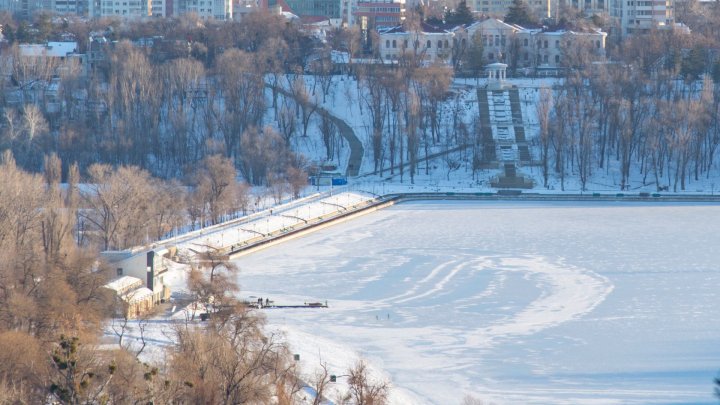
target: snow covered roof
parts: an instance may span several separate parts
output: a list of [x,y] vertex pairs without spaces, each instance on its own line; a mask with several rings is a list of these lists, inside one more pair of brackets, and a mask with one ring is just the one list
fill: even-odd
[[23,44],[19,45],[22,56],[37,56],[60,57],[65,57],[69,54],[76,53],[78,47],[77,42],[56,42],[50,41],[46,45],[40,44]]
[[[419,31],[428,34],[447,34],[452,32],[445,29],[429,24],[425,22],[421,22],[420,29]],[[398,25],[398,26],[383,28],[376,30],[381,34],[403,34],[409,32],[417,32],[413,29],[408,29],[403,25]]]
[[[465,26],[466,29],[471,31],[475,28],[482,26],[493,26],[496,28],[500,28],[512,30],[524,30],[525,28],[521,26],[514,24],[508,24],[501,20],[494,18],[490,18],[474,22]],[[458,30],[461,26],[456,27]]]
[[123,276],[106,284],[105,287],[115,291],[121,295],[125,293],[130,290],[143,286],[143,282],[140,278],[129,276]]
[[137,302],[142,301],[152,296],[153,296],[153,291],[145,287],[142,287],[137,289],[133,290],[128,293],[123,295],[122,298],[125,301],[131,304]]

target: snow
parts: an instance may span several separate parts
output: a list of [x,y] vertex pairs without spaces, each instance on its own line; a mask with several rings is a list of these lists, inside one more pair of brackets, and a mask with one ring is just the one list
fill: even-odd
[[122,296],[124,300],[131,304],[133,303],[142,301],[152,296],[153,296],[153,291],[145,287],[142,287],[135,290],[129,292]]
[[183,237],[165,241],[162,243],[178,242],[176,246],[183,256],[189,251],[200,252],[212,247],[225,247],[233,245],[247,245],[272,235],[287,232],[312,222],[320,221],[325,217],[337,215],[354,207],[365,204],[375,199],[375,195],[361,191],[332,192],[328,195],[324,194],[306,199],[300,204],[290,204],[272,209],[225,224],[195,232],[187,238]]
[[105,287],[113,290],[120,294],[124,294],[126,292],[130,289],[134,289],[135,287],[143,285],[143,281],[137,277],[127,276],[122,276],[106,284]]
[[[717,205],[653,203],[412,202],[403,204],[237,259],[244,296],[266,297],[280,304],[329,301],[329,309],[273,309],[264,311],[270,319],[270,331],[285,337],[295,353],[300,353],[304,378],[309,379],[322,361],[328,364],[331,374],[342,375],[360,358],[367,360],[374,377],[391,379],[393,404],[459,403],[466,393],[494,403],[567,404],[713,403],[712,380],[720,366],[720,322],[715,317],[718,254],[712,245],[720,216]],[[181,251],[247,243],[364,202],[379,194],[402,192],[495,192],[486,181],[499,171],[485,169],[475,180],[467,164],[449,174],[440,158],[428,164],[422,163],[413,185],[396,173],[352,179],[342,194],[317,196],[174,239]],[[366,146],[361,173],[373,172],[372,152],[369,146],[368,113],[358,93],[357,82],[347,76],[336,76],[323,107],[349,124]],[[146,328],[150,344],[141,358],[161,362],[164,346],[172,343],[172,322],[190,318],[187,309],[175,308]],[[507,80],[518,87],[528,141],[537,133],[536,104],[540,88],[555,86],[557,79]],[[467,125],[478,115],[475,85],[484,86],[486,80],[458,79],[453,84]],[[617,193],[619,189],[619,171],[614,163],[592,174],[587,192]],[[293,147],[320,162],[325,153],[315,119],[307,137],[294,136]],[[536,180],[533,193],[559,193],[559,179],[551,177],[548,189],[536,186],[543,181],[539,167],[520,167],[521,173]],[[179,265],[164,276],[176,298],[185,292],[186,273]],[[686,194],[714,194],[714,176],[692,182]],[[635,166],[630,192],[655,191],[655,184],[643,184]],[[565,192],[581,193],[579,182],[572,174],[565,181]],[[342,168],[350,154],[345,141],[334,159]],[[333,398],[345,389],[342,377],[328,397]],[[319,85],[314,100],[322,102]],[[447,112],[453,100],[439,107]],[[506,99],[497,103],[505,111]]]
[[715,317],[718,254],[710,244],[719,222],[720,206],[699,204],[573,203],[414,202],[404,203],[237,260],[241,270],[240,281],[245,292],[283,302],[328,301],[330,308],[314,310],[266,310],[271,326],[285,334],[294,352],[301,353],[309,370],[322,359],[332,365],[331,373],[340,374],[359,357],[365,358],[378,373],[387,373],[394,384],[393,403],[459,403],[466,393],[494,403],[624,403],[713,403],[712,380],[720,366],[720,321]]

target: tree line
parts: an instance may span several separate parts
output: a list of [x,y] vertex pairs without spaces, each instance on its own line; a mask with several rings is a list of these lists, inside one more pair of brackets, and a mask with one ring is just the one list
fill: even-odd
[[[44,154],[55,153],[64,163],[63,180],[71,163],[77,163],[83,174],[93,162],[137,166],[162,178],[181,178],[205,157],[217,154],[230,158],[246,180],[253,185],[265,185],[308,168],[308,162],[291,151],[291,140],[298,130],[294,123],[301,121],[299,103],[308,104],[309,100],[295,101],[273,92],[272,106],[266,100],[266,76],[275,87],[287,75],[302,71],[313,48],[311,39],[280,17],[259,13],[252,19],[239,23],[202,22],[189,17],[175,21],[155,21],[131,24],[100,32],[117,41],[100,42],[88,40],[91,28],[101,23],[76,21],[69,26],[54,28],[59,32],[76,32],[80,50],[89,61],[81,63],[75,58],[53,58],[24,55],[16,42],[0,54],[0,108],[1,112],[0,149],[11,149],[18,164],[31,171],[41,172]],[[279,132],[276,116],[267,117],[271,106],[283,111],[285,122],[294,121]],[[138,45],[143,38],[156,38],[153,46]],[[293,111],[298,117],[287,117]]]
[[[544,186],[548,187],[549,175],[556,175],[563,190],[567,176],[576,176],[584,191],[593,173],[618,168],[616,180],[620,190],[627,190],[632,185],[654,185],[657,191],[667,190],[675,192],[687,190],[690,183],[708,179],[717,174],[716,152],[720,141],[719,109],[720,101],[720,86],[709,73],[702,74],[703,63],[685,64],[682,59],[673,59],[674,52],[681,52],[692,38],[674,33],[656,33],[655,37],[629,40],[625,47],[636,50],[635,57],[622,63],[597,65],[591,69],[572,72],[555,91],[543,91],[536,107],[540,132],[538,141]],[[691,49],[686,52],[686,58],[693,57]]]
[[[263,317],[238,299],[237,269],[212,254],[189,269],[190,302],[197,302],[210,319],[200,324],[189,311],[184,321],[167,321],[165,332],[172,342],[165,350],[164,359],[141,360],[150,338],[146,318],[135,322],[135,341],[124,337],[129,334],[128,319],[114,319],[111,325],[118,343],[100,345],[105,325],[116,312],[117,299],[104,286],[114,272],[99,259],[98,250],[119,243],[133,243],[132,235],[157,230],[167,215],[175,215],[176,209],[165,210],[177,197],[173,185],[167,184],[136,167],[111,168],[102,164],[91,166],[88,173],[96,181],[86,188],[81,185],[77,164],[71,166],[67,186],[60,183],[61,162],[56,155],[47,156],[42,174],[23,171],[7,150],[0,160],[0,301],[0,397],[0,403],[122,404],[133,403],[175,404],[299,403],[299,389],[308,384],[322,391],[330,382],[330,375],[305,375],[297,367],[287,347],[279,337],[265,331]],[[350,375],[347,391],[341,392],[337,403],[384,404],[387,396],[389,384],[370,375],[364,363],[360,362],[341,373]],[[206,206],[219,208],[231,200],[226,192],[234,186],[209,173],[234,170],[232,163],[220,155],[209,158],[198,181],[210,183],[208,189],[225,188]],[[89,221],[93,227],[77,228],[77,220]],[[81,243],[86,236],[95,243]],[[151,200],[161,198],[165,203],[157,204]],[[234,172],[224,180],[235,180]]]

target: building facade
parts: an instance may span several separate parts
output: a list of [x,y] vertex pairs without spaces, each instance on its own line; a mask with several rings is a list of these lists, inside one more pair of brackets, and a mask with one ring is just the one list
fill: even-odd
[[205,19],[212,18],[219,20],[229,20],[233,18],[233,0],[173,0],[172,5],[173,15],[181,15],[191,13],[195,13],[201,18]]
[[652,28],[665,29],[671,29],[674,25],[674,0],[611,0],[610,16],[614,18],[617,23],[620,36],[623,37],[634,34],[648,33]]
[[451,63],[454,33],[422,22],[420,30],[408,30],[403,26],[399,26],[378,30],[379,38],[379,48],[380,58],[385,62],[395,63],[412,58],[423,64],[429,64],[437,62],[446,63]]
[[604,59],[607,33],[597,30],[585,31],[534,29],[529,29],[516,25],[507,24],[497,19],[487,19],[465,27],[460,27],[455,30],[456,37],[453,46],[460,47],[466,46],[471,41],[479,41],[483,51],[483,60],[487,63],[504,63],[508,65],[510,70],[516,72],[520,69],[525,73],[539,73],[556,71],[563,68],[574,67],[587,62]]
[[393,27],[402,24],[405,18],[406,8],[406,0],[342,0],[341,3],[343,21],[349,26],[358,26],[362,29],[368,30]]
[[101,0],[97,3],[90,1],[94,4],[94,8],[91,10],[91,16],[96,18],[105,17],[138,18],[151,16],[151,0]]
[[290,9],[292,13],[301,17],[323,17],[329,19],[342,19],[342,4],[341,0],[285,0],[285,2]]
[[151,312],[156,305],[153,299],[153,294],[151,290],[143,286],[143,281],[137,277],[127,276],[121,276],[103,286],[112,293],[115,300],[114,311],[114,315],[120,317],[124,317],[128,319],[134,319],[139,318]]
[[129,276],[139,279],[143,281],[143,287],[151,291],[152,302],[156,305],[170,298],[170,288],[164,283],[164,278],[168,270],[166,256],[170,253],[168,249],[159,249],[157,250],[144,250],[134,251],[130,250],[122,251],[108,251],[100,253],[114,270],[117,278]]
[[[512,0],[475,0],[466,4],[475,12],[495,18],[503,18],[507,15],[508,11],[512,4]],[[526,2],[536,17],[540,19],[556,16],[558,10],[559,0],[526,0]]]

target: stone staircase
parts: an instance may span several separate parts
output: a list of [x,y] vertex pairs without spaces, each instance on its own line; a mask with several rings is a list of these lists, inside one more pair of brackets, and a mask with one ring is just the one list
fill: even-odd
[[517,88],[509,89],[509,96],[511,105],[516,142],[518,150],[518,156],[520,163],[527,164],[531,163],[532,158],[528,147],[524,129],[521,106],[520,104],[519,91]]
[[490,182],[492,186],[498,188],[519,188],[523,189],[532,188],[532,181],[525,179],[518,171],[518,165],[531,163],[532,157],[526,140],[518,90],[514,88],[509,89],[495,90],[478,89],[478,100],[481,129],[481,138],[483,145],[483,164],[489,167],[499,164],[502,170],[502,174]]
[[483,149],[482,163],[488,165],[497,160],[495,139],[493,137],[489,112],[489,106],[487,92],[479,89],[478,92],[478,97],[480,116],[481,141],[483,146],[482,151]]

